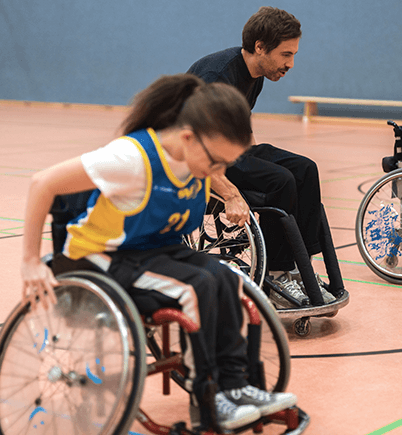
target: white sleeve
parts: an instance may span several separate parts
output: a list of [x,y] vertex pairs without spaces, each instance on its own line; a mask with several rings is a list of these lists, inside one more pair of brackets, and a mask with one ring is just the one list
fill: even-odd
[[88,175],[94,183],[105,196],[109,198],[125,195],[132,197],[136,190],[142,198],[146,188],[146,173],[144,161],[140,151],[134,143],[125,137],[122,137],[115,140],[103,147],[88,153],[83,154],[81,158],[84,168]]

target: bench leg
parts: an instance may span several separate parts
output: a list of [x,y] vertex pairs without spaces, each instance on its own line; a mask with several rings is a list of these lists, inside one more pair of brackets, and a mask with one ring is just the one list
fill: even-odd
[[316,102],[305,102],[304,109],[303,117],[303,121],[307,121],[309,120],[311,116],[315,116],[318,115],[318,111],[317,104]]

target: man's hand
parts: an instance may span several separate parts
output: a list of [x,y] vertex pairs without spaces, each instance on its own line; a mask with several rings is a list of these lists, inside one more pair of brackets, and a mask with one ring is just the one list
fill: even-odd
[[248,205],[242,196],[240,194],[231,198],[225,202],[225,206],[226,216],[229,221],[238,225],[243,227],[246,221],[250,225],[250,210]]
[[227,219],[231,222],[240,226],[244,226],[245,222],[250,223],[250,211],[247,203],[244,199],[235,185],[228,180],[224,174],[213,174],[211,177],[211,189],[215,192],[224,200]]

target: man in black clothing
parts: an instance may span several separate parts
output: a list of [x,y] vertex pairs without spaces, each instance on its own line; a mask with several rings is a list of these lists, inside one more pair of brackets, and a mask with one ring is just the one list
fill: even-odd
[[[223,197],[228,219],[242,226],[248,219],[250,209],[238,190],[260,192],[266,205],[273,206],[284,210],[295,217],[307,249],[310,256],[321,252],[318,236],[321,218],[321,201],[318,170],[316,164],[310,159],[267,144],[256,145],[253,137],[253,146],[237,164],[227,170],[225,176],[214,176],[212,180],[212,188]],[[277,81],[293,67],[301,36],[300,22],[292,15],[278,8],[262,7],[251,17],[243,28],[242,47],[235,47],[205,56],[193,64],[188,71],[200,77],[208,83],[215,82],[224,82],[233,85],[244,93],[252,110],[263,87],[264,77],[272,81]],[[295,264],[292,251],[277,217],[267,213],[260,216],[260,225],[266,239],[269,273],[283,290],[304,304],[309,303],[300,275]],[[273,292],[272,297],[274,303],[282,308],[292,307],[291,303]],[[324,302],[329,303],[335,301],[335,297],[324,289],[318,275],[316,275],[324,298]]]

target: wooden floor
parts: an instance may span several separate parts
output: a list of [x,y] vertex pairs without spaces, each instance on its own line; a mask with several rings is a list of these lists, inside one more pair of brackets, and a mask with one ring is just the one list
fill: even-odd
[[[317,162],[320,172],[323,202],[327,212],[345,285],[350,294],[350,303],[333,318],[312,319],[312,334],[303,339],[291,333],[291,321],[283,321],[289,335],[292,369],[288,390],[298,395],[300,407],[310,415],[311,423],[305,433],[309,435],[366,435],[373,432],[377,435],[385,433],[398,426],[391,434],[402,434],[402,424],[391,424],[402,418],[402,378],[401,374],[402,332],[402,288],[383,281],[371,272],[361,259],[356,246],[354,231],[356,212],[364,192],[382,175],[381,158],[393,152],[393,131],[384,123],[327,121],[304,123],[298,118],[274,116],[254,116],[254,130],[257,141],[270,143],[309,157]],[[111,109],[2,104],[0,110],[0,259],[2,278],[0,321],[3,321],[20,298],[21,290],[19,271],[25,200],[31,175],[42,168],[105,144],[116,136],[119,124],[125,115],[123,110]],[[159,394],[159,386],[153,381],[147,383],[143,401],[143,408],[163,424],[186,419],[188,399],[180,390],[165,399]],[[313,266],[320,274],[325,275],[323,261],[318,255]],[[45,234],[43,253],[50,251],[50,234]],[[266,427],[264,433],[275,435],[281,433],[278,427]],[[146,433],[137,421],[132,428],[133,432]]]

